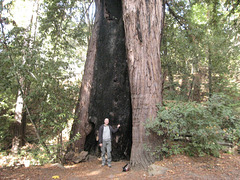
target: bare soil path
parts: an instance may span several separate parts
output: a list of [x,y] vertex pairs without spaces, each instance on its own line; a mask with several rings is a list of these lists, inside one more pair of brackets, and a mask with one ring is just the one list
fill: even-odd
[[101,167],[101,161],[98,159],[91,160],[91,161],[73,165],[67,165],[63,168],[56,166],[49,165],[25,167],[5,168],[0,168],[0,179],[23,180],[49,180],[53,179],[70,180],[103,180],[107,179],[120,180],[139,180],[143,179],[170,180],[184,180],[188,179],[205,180],[240,180],[240,155],[222,154],[220,158],[208,157],[201,157],[199,158],[189,157],[182,155],[173,156],[171,157],[155,163],[162,166],[168,168],[167,172],[162,175],[154,176],[149,176],[147,172],[142,170],[134,171],[136,170],[131,170],[127,172],[122,172],[122,167],[128,162],[126,161],[112,162],[112,168],[105,167]]

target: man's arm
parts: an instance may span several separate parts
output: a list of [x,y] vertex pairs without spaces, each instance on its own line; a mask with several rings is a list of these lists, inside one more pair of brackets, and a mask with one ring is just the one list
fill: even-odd
[[113,129],[111,125],[110,127],[110,131],[111,129],[112,133],[116,133],[118,130],[120,126],[120,124],[118,124],[117,128],[114,129],[114,127]]
[[102,131],[103,127],[102,124],[99,129],[99,146],[102,146],[102,137],[103,129]]

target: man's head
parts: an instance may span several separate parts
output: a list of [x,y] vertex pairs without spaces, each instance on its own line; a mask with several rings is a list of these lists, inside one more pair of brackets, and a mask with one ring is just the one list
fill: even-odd
[[107,125],[109,124],[109,119],[107,118],[104,119],[104,124]]

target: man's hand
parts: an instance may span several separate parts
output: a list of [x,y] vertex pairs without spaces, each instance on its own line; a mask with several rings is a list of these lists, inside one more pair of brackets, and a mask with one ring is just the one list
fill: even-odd
[[98,145],[100,146],[101,147],[102,147],[102,143]]
[[118,124],[117,127],[118,129],[120,126],[120,124]]

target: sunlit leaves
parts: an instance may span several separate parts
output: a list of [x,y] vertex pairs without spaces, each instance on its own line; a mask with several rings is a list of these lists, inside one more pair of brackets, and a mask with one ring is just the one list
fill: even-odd
[[192,6],[192,12],[191,10],[192,14],[191,21],[198,24],[205,24],[207,23],[207,19],[208,13],[207,4],[196,4]]
[[[236,6],[237,2],[231,1],[221,1],[217,0],[213,1],[204,0],[202,1],[192,0],[190,1],[169,1],[166,6],[166,12],[164,32],[161,49],[162,53],[161,64],[162,62],[163,71],[167,72],[169,79],[174,82],[167,81],[165,84],[168,88],[168,83],[173,84],[172,89],[177,90],[176,89],[182,90],[179,81],[179,79],[184,79],[189,81],[194,81],[193,79],[196,73],[201,75],[202,79],[205,83],[202,87],[202,93],[208,92],[208,89],[211,85],[213,92],[224,92],[225,87],[234,87],[237,83],[237,79],[235,75],[239,73],[239,56],[240,52],[239,47],[239,26],[236,26],[236,17],[239,17],[239,8]],[[173,98],[177,97],[176,94],[184,95],[176,90]],[[209,73],[211,73],[211,81],[209,78]],[[187,99],[187,91],[185,94],[185,99]],[[173,92],[165,92],[168,95]],[[230,13],[229,13],[230,9],[234,10]],[[222,85],[227,82],[226,86]],[[233,93],[235,97],[237,93]],[[187,82],[188,87],[184,88],[190,88]],[[191,90],[187,89],[189,93]]]
[[[10,109],[14,106],[16,96],[19,89],[22,89],[25,106],[29,111],[28,118],[32,119],[41,135],[42,141],[46,141],[58,136],[61,131],[67,126],[69,121],[73,118],[75,105],[77,99],[79,88],[79,81],[73,80],[81,78],[76,76],[76,70],[83,65],[86,53],[86,47],[88,42],[89,30],[88,25],[84,18],[80,20],[78,17],[84,17],[86,12],[85,7],[91,4],[87,1],[74,1],[47,0],[43,1],[17,1],[14,5],[5,10],[13,15],[5,13],[11,20],[15,18],[17,22],[17,26],[12,26],[3,21],[3,29],[5,33],[1,33],[0,55],[1,59],[0,64],[0,73],[2,78],[0,82],[1,86],[1,93],[5,97],[11,97],[7,104]],[[8,111],[1,111],[1,116],[9,115],[6,121],[10,123],[11,118]],[[14,17],[23,11],[25,15],[29,17],[22,16]],[[6,123],[4,131],[9,128]],[[19,80],[23,81],[20,85]],[[26,11],[24,7],[28,7]],[[5,91],[4,95],[2,91]]]

